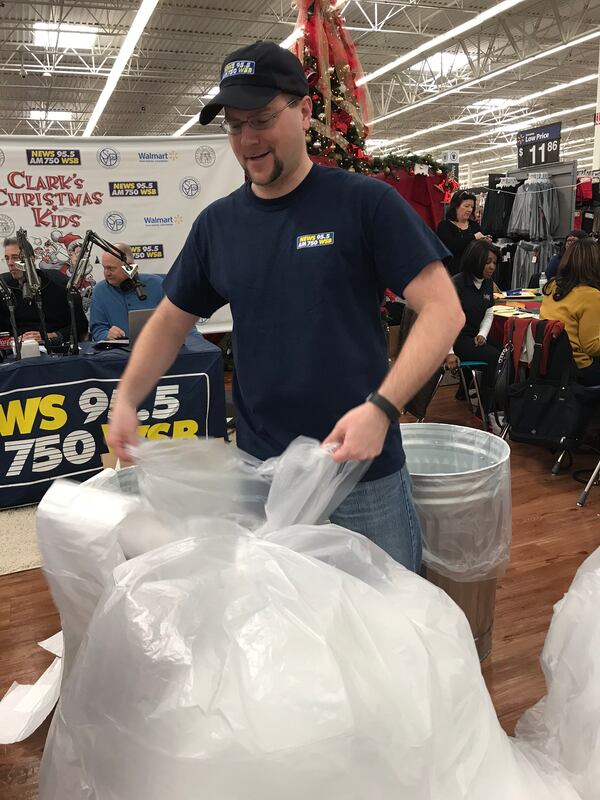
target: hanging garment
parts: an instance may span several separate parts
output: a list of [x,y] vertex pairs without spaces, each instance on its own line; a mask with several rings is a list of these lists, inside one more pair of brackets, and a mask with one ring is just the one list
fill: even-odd
[[559,221],[559,212],[558,199],[555,187],[549,179],[530,176],[517,190],[508,226],[508,235],[534,241],[550,238],[558,229]]
[[512,280],[511,288],[515,289],[528,287],[533,276],[540,273],[545,270],[549,260],[553,253],[554,245],[551,240],[536,242],[520,240],[517,245],[514,257]]
[[494,279],[499,288],[503,291],[509,290],[512,286],[512,281],[515,253],[517,248],[517,244],[512,242],[496,243],[500,250],[500,255],[498,258],[496,272],[494,275]]
[[506,185],[489,191],[487,195],[482,216],[481,225],[483,232],[495,238],[506,236],[508,225],[512,210],[518,186],[517,181],[511,186]]

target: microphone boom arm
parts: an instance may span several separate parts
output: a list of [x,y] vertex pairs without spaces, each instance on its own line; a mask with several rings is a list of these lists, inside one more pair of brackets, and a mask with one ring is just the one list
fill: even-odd
[[38,313],[42,337],[47,353],[50,353],[50,343],[47,330],[42,300],[42,289],[40,279],[33,260],[33,249],[27,238],[27,232],[23,228],[19,228],[16,235],[20,250],[21,257],[25,273],[28,286],[35,303]]
[[0,298],[6,305],[9,312],[11,327],[15,349],[15,360],[21,360],[21,346],[16,322],[15,309],[16,305],[14,296],[9,288],[1,278],[0,280]]
[[87,230],[83,240],[80,253],[72,274],[67,285],[67,290],[71,315],[71,336],[69,354],[78,355],[78,336],[76,326],[75,301],[86,274],[94,244],[123,263],[123,269],[128,277],[132,281],[137,294],[142,285],[137,276],[137,265],[128,263],[126,254],[111,243],[97,235],[93,230]]

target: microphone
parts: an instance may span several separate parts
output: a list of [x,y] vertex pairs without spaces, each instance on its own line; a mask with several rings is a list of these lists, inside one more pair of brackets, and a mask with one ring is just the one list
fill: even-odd
[[26,276],[21,283],[22,295],[24,300],[29,300],[32,296],[28,282]]
[[144,286],[139,280],[137,276],[138,272],[137,264],[128,264],[124,265],[124,270],[132,282],[135,293],[139,300],[143,301],[147,299],[147,295],[143,292]]
[[136,295],[141,302],[147,299],[147,295],[143,291],[145,285],[136,280],[138,279],[134,279],[134,290]]

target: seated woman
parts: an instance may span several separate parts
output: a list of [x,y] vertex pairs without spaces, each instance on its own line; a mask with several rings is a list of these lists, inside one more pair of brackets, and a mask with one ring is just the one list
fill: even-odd
[[452,253],[452,259],[447,262],[447,268],[452,276],[460,271],[460,261],[467,247],[475,240],[483,239],[484,235],[479,225],[472,217],[475,206],[475,195],[463,191],[454,194],[446,212],[446,218],[440,222],[437,228],[437,235]]
[[458,367],[461,361],[478,361],[485,362],[487,366],[483,371],[482,389],[482,402],[488,410],[500,349],[486,340],[492,324],[494,300],[493,296],[494,286],[492,279],[496,267],[499,250],[485,238],[471,243],[464,253],[461,262],[461,272],[452,279],[454,283],[466,318],[466,322],[446,360],[446,365],[450,370]]
[[600,385],[600,247],[592,238],[586,238],[574,242],[565,251],[557,277],[544,287],[540,314],[541,319],[559,320],[564,324],[573,352],[574,359],[578,370],[580,382],[587,386]]
[[556,277],[558,272],[560,263],[567,249],[574,243],[579,240],[587,238],[588,234],[582,230],[572,229],[566,238],[561,248],[560,253],[551,258],[545,270],[547,280],[549,281]]

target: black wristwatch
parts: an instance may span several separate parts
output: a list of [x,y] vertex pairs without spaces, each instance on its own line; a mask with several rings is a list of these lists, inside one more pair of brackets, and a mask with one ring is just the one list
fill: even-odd
[[371,402],[384,412],[389,419],[391,423],[397,423],[400,416],[400,411],[388,400],[377,392],[371,392],[366,399],[367,402]]

